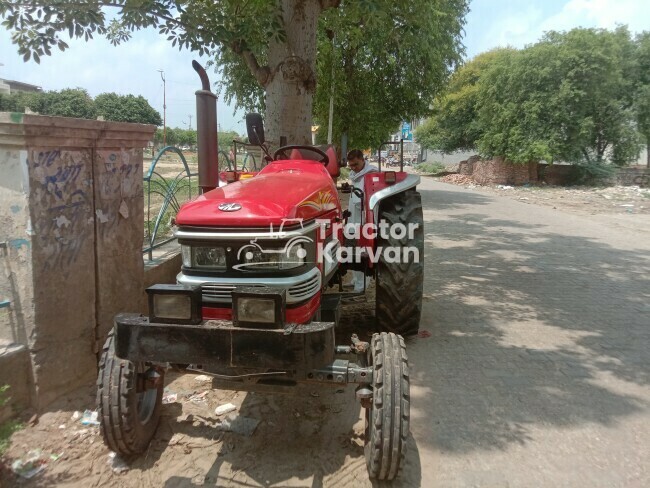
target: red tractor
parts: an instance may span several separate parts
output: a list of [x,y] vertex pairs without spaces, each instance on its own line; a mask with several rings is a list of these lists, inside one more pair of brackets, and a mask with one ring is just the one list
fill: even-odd
[[[176,234],[182,250],[182,267],[175,285],[156,285],[148,289],[149,315],[119,313],[102,353],[99,371],[97,400],[103,438],[110,449],[128,458],[147,450],[160,418],[165,372],[169,367],[213,376],[220,387],[246,391],[257,385],[293,385],[316,382],[327,388],[356,383],[356,395],[366,412],[365,454],[370,477],[388,481],[396,476],[404,456],[409,428],[409,371],[403,336],[417,333],[421,312],[423,272],[423,221],[420,194],[415,190],[420,178],[401,171],[376,172],[365,175],[364,191],[351,187],[362,202],[362,213],[368,232],[345,232],[346,214],[342,210],[335,182],[340,170],[334,148],[296,145],[281,146],[271,156],[265,143],[261,117],[253,113],[246,118],[249,140],[265,149],[267,164],[257,174],[241,180],[238,174],[227,175],[232,183],[217,188],[216,97],[210,91],[206,72],[195,62],[204,87],[197,94],[197,117],[199,133],[199,183],[204,193],[182,207],[176,217]],[[360,271],[376,280],[376,328],[368,344],[354,334],[337,344],[335,333],[341,312],[342,276],[349,270]]]

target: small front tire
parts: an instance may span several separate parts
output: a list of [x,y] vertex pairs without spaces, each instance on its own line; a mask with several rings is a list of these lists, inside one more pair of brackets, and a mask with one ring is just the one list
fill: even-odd
[[[100,360],[97,384],[97,403],[101,434],[105,443],[111,450],[124,457],[131,457],[146,451],[159,423],[161,413],[164,378],[163,373],[147,368],[144,363],[136,363],[116,357],[113,332],[111,332],[104,346]],[[147,387],[147,383],[156,385]]]
[[408,364],[405,344],[402,337],[393,333],[373,334],[369,354],[369,362],[373,369],[373,396],[371,406],[366,411],[365,454],[366,462],[370,478],[381,480],[393,480],[398,474],[404,462],[409,432],[410,408],[410,388]]

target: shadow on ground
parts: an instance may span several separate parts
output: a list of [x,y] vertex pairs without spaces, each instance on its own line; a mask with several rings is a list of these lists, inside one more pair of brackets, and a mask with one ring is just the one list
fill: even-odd
[[505,449],[510,443],[525,444],[532,439],[530,426],[570,427],[590,423],[610,425],[649,406],[640,394],[650,380],[648,353],[650,314],[650,260],[647,252],[616,249],[596,240],[547,232],[542,225],[513,220],[495,220],[481,209],[495,199],[467,192],[422,191],[425,209],[426,282],[422,326],[432,333],[432,338],[411,341],[409,348],[413,383],[420,387],[412,400],[413,424],[427,445],[438,450],[461,453],[477,450]]

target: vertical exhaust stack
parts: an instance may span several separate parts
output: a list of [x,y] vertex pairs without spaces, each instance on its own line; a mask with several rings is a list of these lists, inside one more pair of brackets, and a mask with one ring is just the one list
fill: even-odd
[[218,186],[218,157],[217,112],[217,96],[211,92],[209,80],[205,69],[196,61],[192,61],[192,66],[201,79],[202,89],[195,92],[196,98],[196,111],[198,158],[199,188],[204,193]]

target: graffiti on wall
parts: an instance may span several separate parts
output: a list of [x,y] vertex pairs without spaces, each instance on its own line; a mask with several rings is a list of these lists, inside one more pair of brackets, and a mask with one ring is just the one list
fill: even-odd
[[129,225],[137,225],[136,221],[128,216],[136,214],[137,205],[142,205],[142,167],[140,150],[43,150],[33,149],[28,152],[27,164],[29,169],[32,205],[34,209],[34,238],[38,248],[44,255],[45,269],[65,270],[78,261],[79,257],[86,252],[93,253],[92,245],[96,223],[97,235],[103,238],[113,238],[123,233],[119,223],[129,220]]
[[88,150],[56,150],[29,150],[27,163],[29,167],[32,204],[34,211],[33,224],[34,240],[43,256],[44,269],[65,270],[76,262],[93,234],[92,201],[92,180],[90,169],[92,162],[92,152]]
[[136,201],[142,201],[142,178],[141,149],[119,150],[98,150],[96,154],[96,167],[97,189],[96,202],[98,225],[98,236],[103,237],[109,237],[124,233],[119,227],[133,213],[130,208]]

